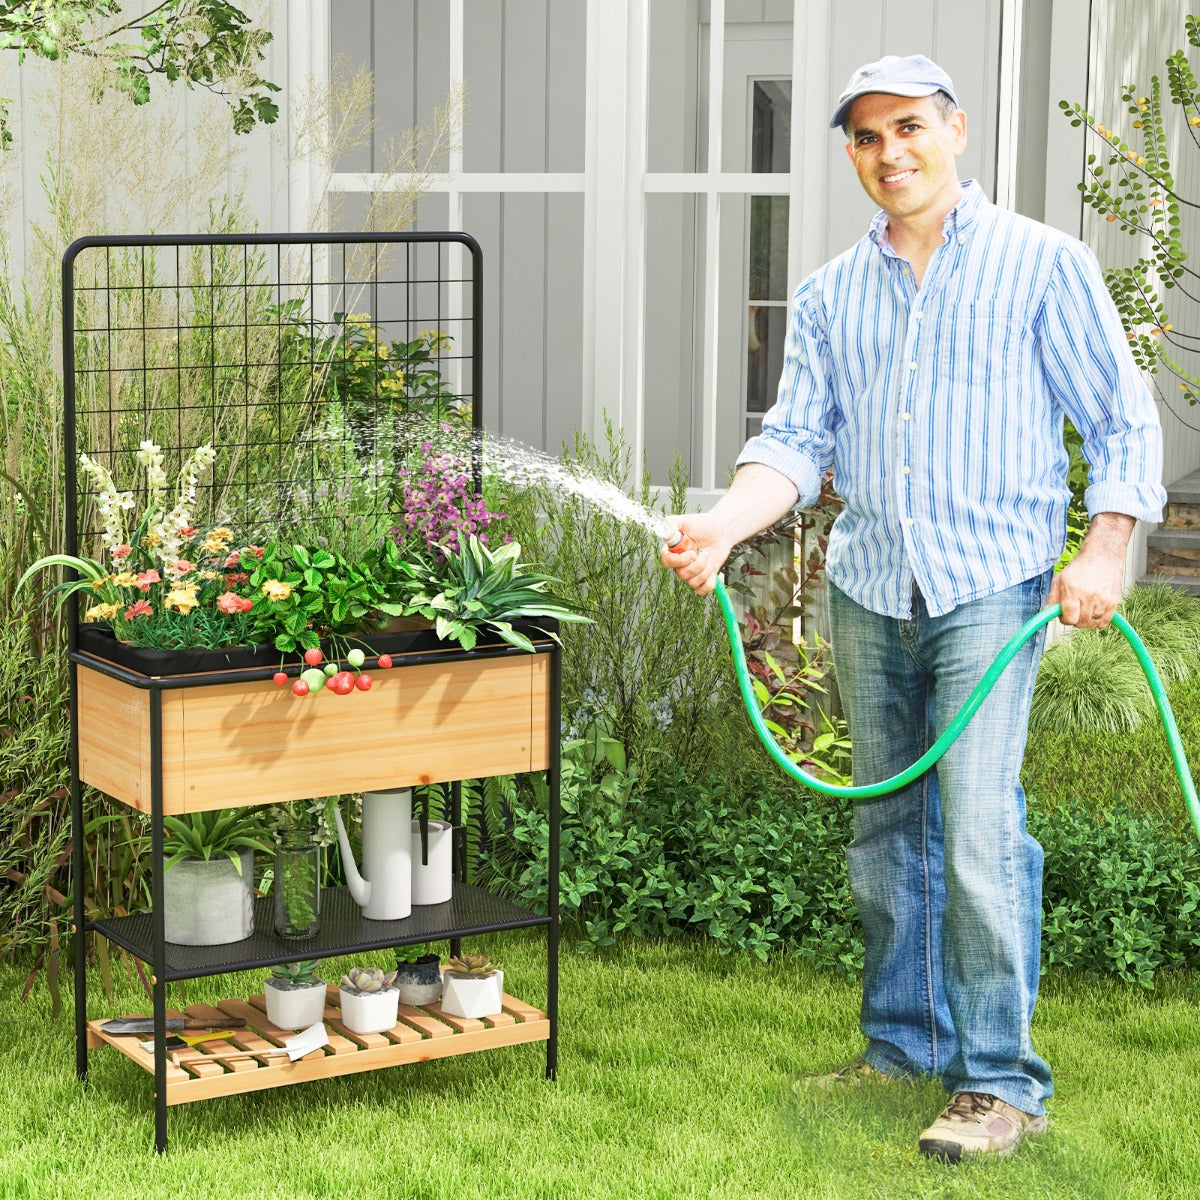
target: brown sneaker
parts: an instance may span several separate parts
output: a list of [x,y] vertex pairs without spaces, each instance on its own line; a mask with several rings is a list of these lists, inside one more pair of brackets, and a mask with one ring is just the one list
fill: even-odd
[[1033,1116],[990,1094],[964,1091],[956,1093],[949,1104],[930,1127],[921,1134],[918,1145],[922,1154],[949,1162],[959,1162],[964,1156],[976,1154],[993,1154],[1000,1156],[1011,1154],[1025,1137],[1042,1134],[1047,1126],[1046,1116]]
[[830,1073],[816,1076],[801,1076],[792,1083],[792,1090],[797,1093],[806,1087],[815,1087],[821,1089],[829,1089],[849,1085],[857,1085],[865,1082],[882,1083],[891,1081],[892,1077],[871,1066],[864,1058],[860,1057],[855,1061],[845,1065]]

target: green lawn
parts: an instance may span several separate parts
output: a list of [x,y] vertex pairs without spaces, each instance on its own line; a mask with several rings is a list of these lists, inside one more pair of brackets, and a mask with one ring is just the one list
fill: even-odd
[[[108,1048],[93,1051],[91,1083],[85,1092],[75,1080],[70,1016],[51,1022],[44,982],[22,1003],[23,970],[6,966],[0,1019],[0,1197],[175,1200],[329,1197],[649,1198],[934,1197],[1107,1200],[1200,1197],[1200,1027],[1196,977],[1169,978],[1155,991],[1052,977],[1045,982],[1035,1030],[1037,1046],[1055,1067],[1058,1087],[1047,1138],[1006,1161],[950,1167],[924,1161],[916,1152],[916,1135],[945,1101],[939,1085],[894,1085],[793,1098],[788,1085],[794,1073],[827,1069],[858,1052],[856,986],[790,962],[721,957],[705,944],[682,940],[626,945],[600,957],[565,953],[562,966],[559,1080],[545,1081],[543,1046],[514,1048],[174,1108],[169,1115],[170,1153],[153,1154],[151,1076]],[[517,934],[485,940],[506,967],[509,990],[534,1002],[545,999],[541,934]],[[118,963],[118,998],[106,1002],[94,980],[89,1016],[146,1010],[132,968]],[[251,991],[256,978],[193,981],[181,1003]]]

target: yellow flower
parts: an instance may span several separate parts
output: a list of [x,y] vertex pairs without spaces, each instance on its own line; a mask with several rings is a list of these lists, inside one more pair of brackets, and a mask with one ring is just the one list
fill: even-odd
[[185,615],[197,606],[197,597],[198,585],[194,583],[176,583],[165,599],[167,606]]
[[233,536],[232,530],[224,527],[213,528],[206,536],[201,548],[207,553],[216,554],[226,549]]
[[84,616],[86,621],[98,621],[111,619],[116,617],[120,606],[112,603],[105,603],[90,607],[85,612]]
[[268,599],[272,601],[284,601],[290,596],[292,589],[291,585],[285,581],[269,580],[262,585],[261,592]]
[[110,582],[117,586],[124,587],[137,586],[137,581],[135,573],[127,571],[116,574],[110,576]]
[[155,532],[150,532],[142,538],[142,543],[145,547],[152,548],[157,547],[161,542],[161,536]]

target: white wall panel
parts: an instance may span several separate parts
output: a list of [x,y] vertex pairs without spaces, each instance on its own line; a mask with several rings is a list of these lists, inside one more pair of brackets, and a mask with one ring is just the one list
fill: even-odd
[[[1179,48],[1189,49],[1193,65],[1200,60],[1200,53],[1187,45],[1183,18],[1196,7],[1185,0],[1141,0],[1136,4],[1107,1],[1092,4],[1092,47],[1087,108],[1132,145],[1137,143],[1131,117],[1121,99],[1121,86],[1132,81],[1139,85],[1138,95],[1148,95],[1152,76],[1159,76],[1166,91],[1165,58]],[[1200,406],[1189,406],[1176,382],[1161,371],[1157,379],[1165,438],[1164,480],[1170,482],[1200,468]],[[1128,266],[1147,253],[1147,244],[1142,238],[1131,238],[1091,208],[1084,209],[1083,234],[1105,267]],[[1168,104],[1166,117],[1172,167],[1180,194],[1200,201],[1200,154],[1177,110]],[[1177,330],[1200,336],[1200,307],[1176,291],[1163,294]],[[1184,244],[1194,250],[1200,243],[1200,221],[1187,209],[1182,213]],[[1192,374],[1200,375],[1200,355],[1175,344],[1170,351]],[[1100,154],[1101,141],[1092,136],[1088,150]],[[1066,122],[1056,109],[1055,119]],[[1195,292],[1194,280],[1187,289]]]

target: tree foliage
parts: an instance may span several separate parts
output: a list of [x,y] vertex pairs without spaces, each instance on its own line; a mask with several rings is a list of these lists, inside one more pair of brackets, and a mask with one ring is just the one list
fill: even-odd
[[[138,105],[149,102],[152,77],[161,76],[169,83],[183,82],[188,88],[201,87],[221,97],[230,106],[235,133],[248,133],[258,121],[269,125],[277,119],[278,107],[271,96],[281,89],[256,73],[272,34],[253,27],[249,15],[225,0],[163,0],[139,18],[125,19],[117,0],[0,0],[0,50],[15,50],[20,62],[29,54],[51,61],[62,61],[75,54],[104,62],[114,89]],[[7,125],[9,99],[0,98],[0,147],[8,148],[14,138]]]
[[[1182,122],[1179,143],[1200,150],[1200,90],[1186,50],[1178,49],[1165,60],[1165,87],[1159,75],[1152,76],[1148,89],[1130,83],[1123,86],[1121,98],[1131,119],[1128,135],[1111,128],[1079,104],[1062,100],[1060,106],[1074,127],[1086,126],[1090,134],[1105,144],[1099,153],[1088,154],[1085,180],[1079,186],[1085,202],[1130,236],[1144,239],[1149,251],[1133,265],[1106,269],[1105,281],[1119,311],[1137,363],[1154,378],[1161,398],[1164,378],[1173,381],[1191,405],[1200,397],[1200,378],[1187,370],[1179,360],[1180,353],[1200,349],[1200,335],[1179,332],[1171,321],[1164,293],[1176,291],[1191,300],[1200,300],[1200,272],[1189,265],[1183,226],[1183,212],[1200,209],[1200,199],[1181,194],[1172,168],[1170,131],[1176,121]],[[1189,46],[1200,49],[1200,16],[1190,15],[1184,21]]]

